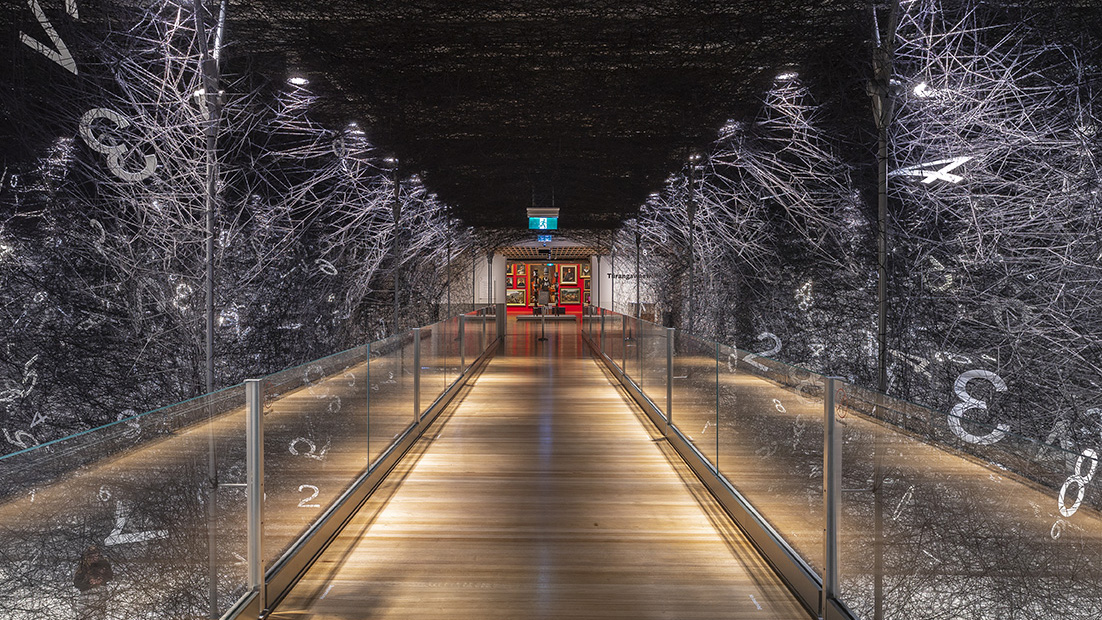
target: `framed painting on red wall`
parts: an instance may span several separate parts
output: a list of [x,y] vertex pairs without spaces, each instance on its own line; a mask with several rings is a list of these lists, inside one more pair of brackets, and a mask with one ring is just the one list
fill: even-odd
[[576,305],[581,303],[581,292],[579,288],[562,288],[560,291],[560,301],[561,305]]
[[577,265],[561,265],[559,269],[559,274],[560,284],[569,285],[577,284]]

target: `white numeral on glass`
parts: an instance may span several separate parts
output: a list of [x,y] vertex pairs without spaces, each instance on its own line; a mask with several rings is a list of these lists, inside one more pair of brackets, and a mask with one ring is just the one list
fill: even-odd
[[770,369],[759,362],[754,361],[755,357],[763,356],[767,357],[775,355],[780,352],[782,345],[781,338],[770,332],[763,332],[757,336],[757,340],[764,340],[769,339],[773,341],[773,346],[768,350],[758,353],[750,353],[743,358],[743,361],[761,370],[766,371]]
[[93,130],[92,123],[98,119],[104,119],[114,124],[117,129],[126,129],[132,124],[123,116],[111,110],[103,108],[95,108],[85,113],[81,119],[79,129],[80,134],[89,147],[98,152],[107,155],[107,163],[110,170],[114,175],[125,181],[132,182],[141,181],[151,176],[156,171],[157,161],[155,155],[144,155],[144,166],[141,170],[134,172],[126,170],[122,164],[122,159],[129,153],[126,146],[115,144],[105,144]]
[[[28,0],[28,4],[37,20],[49,38],[54,47],[52,48],[21,31],[20,36],[21,41],[31,49],[40,53],[44,56],[75,75],[78,74],[77,66],[69,50],[53,26],[46,17],[45,13],[37,0]],[[75,0],[66,0],[66,6],[72,16],[76,17],[76,9]]]
[[119,501],[116,505],[115,527],[104,541],[104,546],[110,546],[124,544],[138,543],[156,539],[167,538],[168,534],[167,530],[162,530],[128,533],[124,534],[123,531],[127,523],[128,517],[128,510],[123,502]]
[[1009,425],[1001,422],[991,433],[981,436],[974,435],[963,429],[962,420],[966,412],[973,409],[987,410],[987,402],[973,397],[967,392],[967,384],[974,379],[985,379],[993,384],[997,392],[1003,392],[1008,389],[1004,381],[997,373],[977,369],[967,371],[958,376],[954,384],[954,390],[958,398],[962,401],[953,407],[948,418],[948,424],[953,433],[966,442],[981,445],[988,445],[996,443],[1001,440],[1010,429]]
[[301,485],[297,488],[300,493],[307,489],[312,489],[313,493],[299,502],[298,507],[307,508],[320,508],[320,504],[309,503],[317,497],[320,491],[319,488],[313,485]]
[[[1076,461],[1073,475],[1068,478],[1061,488],[1058,498],[1058,507],[1061,514],[1065,517],[1072,517],[1080,506],[1084,498],[1087,486],[1095,475],[1098,465],[1098,455],[1093,449],[1085,449]],[[1077,495],[1075,501],[1069,508],[1066,504],[1065,496],[1069,488],[1074,483],[1077,488]],[[1083,474],[1084,459],[1090,459],[1090,468],[1087,473]]]

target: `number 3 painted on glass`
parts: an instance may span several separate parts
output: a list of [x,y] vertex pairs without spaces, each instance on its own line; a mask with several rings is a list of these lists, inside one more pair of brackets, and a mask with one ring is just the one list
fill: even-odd
[[89,147],[98,152],[107,155],[107,164],[112,173],[124,181],[135,182],[146,179],[156,171],[157,161],[155,155],[144,155],[144,168],[137,172],[131,172],[124,169],[121,160],[128,152],[126,146],[105,144],[93,133],[92,124],[96,119],[104,119],[111,122],[119,129],[126,129],[132,124],[123,116],[111,110],[103,108],[95,108],[85,113],[81,119],[79,130],[80,134]]
[[998,374],[988,371],[975,369],[964,372],[955,381],[954,390],[958,398],[962,401],[953,407],[948,417],[948,423],[952,432],[961,439],[969,443],[981,445],[988,445],[996,443],[1001,440],[1010,429],[1009,425],[1001,423],[991,433],[981,436],[974,435],[963,429],[962,420],[966,412],[972,409],[987,409],[987,402],[973,397],[967,392],[967,384],[974,379],[985,379],[993,384],[997,392],[1003,392],[1007,390],[1005,382]]

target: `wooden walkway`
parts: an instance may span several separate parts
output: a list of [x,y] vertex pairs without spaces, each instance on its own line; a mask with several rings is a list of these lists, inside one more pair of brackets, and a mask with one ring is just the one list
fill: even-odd
[[539,325],[512,324],[508,344],[402,462],[271,617],[276,619],[463,618],[806,618],[810,617],[733,525],[707,491],[585,351],[574,324],[547,324],[548,342],[538,342]]

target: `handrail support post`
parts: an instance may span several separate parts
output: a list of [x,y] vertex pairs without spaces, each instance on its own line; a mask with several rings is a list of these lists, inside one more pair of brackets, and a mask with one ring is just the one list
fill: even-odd
[[413,340],[414,374],[413,378],[414,384],[414,396],[413,400],[414,406],[413,418],[415,424],[419,423],[421,417],[420,394],[421,364],[421,328],[413,328]]
[[257,593],[260,609],[266,611],[267,605],[265,586],[263,549],[264,453],[263,408],[263,398],[262,379],[247,379],[245,383],[246,409],[247,413],[246,423],[247,519],[247,555],[248,587]]
[[673,380],[673,357],[675,333],[676,328],[668,327],[666,330],[666,423],[664,434],[668,438],[670,428],[672,421],[672,402]]
[[840,427],[837,423],[836,406],[836,395],[839,383],[843,379],[836,377],[826,377],[824,399],[824,453],[823,482],[825,522],[824,541],[824,565],[823,584],[820,605],[821,614],[825,618],[829,602],[837,599],[839,579],[838,571],[839,563],[839,529],[840,513],[842,438]]

